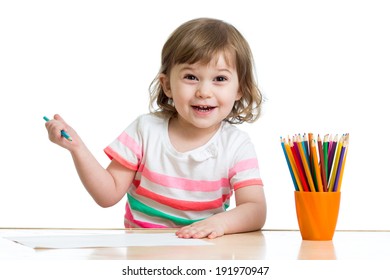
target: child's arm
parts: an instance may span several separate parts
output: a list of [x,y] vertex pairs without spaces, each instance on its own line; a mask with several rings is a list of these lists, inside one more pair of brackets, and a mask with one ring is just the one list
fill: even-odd
[[[135,172],[124,167],[115,160],[112,161],[106,169],[102,167],[86,146],[81,139],[73,129],[65,123],[65,122],[59,115],[55,115],[53,120],[45,123],[51,141],[66,149],[71,153],[76,169],[81,180],[86,189],[97,203],[103,207],[108,207],[113,205],[120,201],[125,194],[133,179]],[[61,130],[65,130],[72,138],[71,142],[62,137],[61,136]]]
[[237,233],[258,230],[262,228],[265,222],[266,216],[266,202],[263,187],[256,185],[240,188],[235,193],[236,203],[236,207],[229,211],[217,214],[207,219],[182,228],[176,232],[176,236],[183,238],[202,238],[206,237],[211,238],[215,238],[227,234]]

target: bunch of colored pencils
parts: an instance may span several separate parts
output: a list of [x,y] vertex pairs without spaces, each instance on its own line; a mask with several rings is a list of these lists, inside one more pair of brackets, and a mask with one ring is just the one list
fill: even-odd
[[340,191],[343,174],[347,155],[349,140],[349,134],[343,134],[338,140],[338,135],[332,136],[327,133],[322,141],[319,135],[316,142],[312,133],[302,135],[295,135],[290,139],[280,138],[282,147],[294,185],[296,191],[325,192],[332,192]]

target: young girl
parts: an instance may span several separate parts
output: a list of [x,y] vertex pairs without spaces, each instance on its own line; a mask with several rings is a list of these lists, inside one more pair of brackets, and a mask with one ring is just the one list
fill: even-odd
[[[228,234],[257,230],[263,227],[266,216],[266,205],[262,181],[259,175],[258,164],[254,147],[247,134],[237,129],[233,124],[254,121],[259,117],[262,98],[254,80],[252,55],[247,42],[233,26],[220,20],[201,18],[186,22],[173,32],[163,47],[161,70],[151,86],[151,113],[137,117],[104,151],[112,160],[106,169],[100,165],[74,130],[58,115],[46,124],[50,140],[70,151],[81,181],[89,193],[100,206],[107,207],[114,205],[127,195],[125,218],[125,227],[162,228],[178,228],[177,236],[183,238],[213,238]],[[229,201],[234,191],[236,207],[228,211]],[[63,129],[73,138],[71,142],[60,135]]]

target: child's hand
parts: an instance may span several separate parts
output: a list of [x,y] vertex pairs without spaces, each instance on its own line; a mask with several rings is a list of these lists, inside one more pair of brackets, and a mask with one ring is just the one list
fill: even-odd
[[[81,142],[76,132],[57,114],[56,114],[52,120],[48,121],[47,121],[45,125],[48,132],[49,140],[56,144],[57,144],[62,147],[71,151],[74,148]],[[68,133],[71,137],[72,141],[67,140],[66,138],[61,135],[61,130],[63,130]]]
[[238,188],[235,193],[236,207],[230,210],[216,214],[206,219],[188,226],[183,227],[176,232],[176,235],[181,238],[215,238],[223,235],[228,234],[252,231],[261,229],[265,222],[266,214],[266,205],[263,187],[256,185]]
[[221,223],[217,221],[211,217],[211,218],[198,222],[192,224],[188,226],[186,226],[180,229],[176,232],[176,235],[180,238],[203,238],[208,237],[206,238],[212,239],[224,235],[224,229]]

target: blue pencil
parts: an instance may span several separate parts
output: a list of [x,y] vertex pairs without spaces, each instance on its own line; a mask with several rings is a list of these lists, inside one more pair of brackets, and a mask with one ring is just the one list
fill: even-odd
[[288,157],[285,147],[285,145],[282,139],[282,137],[280,137],[281,141],[281,145],[286,159],[291,176],[294,184],[294,186],[297,192],[298,190],[299,192],[299,189],[297,184],[296,179],[292,170],[291,164]]
[[[61,130],[61,135],[65,138],[70,141],[72,141],[72,140],[71,136],[66,132],[67,131]],[[46,122],[51,120],[45,116],[43,118]]]

